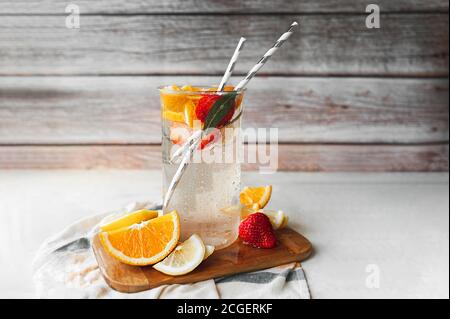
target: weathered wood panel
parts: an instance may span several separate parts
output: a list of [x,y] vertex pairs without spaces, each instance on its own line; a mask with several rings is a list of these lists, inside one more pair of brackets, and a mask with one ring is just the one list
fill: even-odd
[[448,14],[388,14],[383,17],[381,29],[366,29],[364,15],[311,15],[295,16],[271,15],[212,15],[100,16],[82,16],[81,29],[66,29],[64,16],[2,16],[0,20],[0,75],[31,74],[222,74],[240,36],[246,36],[248,41],[236,68],[237,73],[244,74],[251,68],[266,48],[270,47],[277,35],[284,31],[291,21],[298,20],[301,25],[298,31],[263,70],[267,74],[371,75],[448,76]]
[[[369,146],[347,145],[279,145],[279,170],[290,171],[325,171],[329,172],[346,171],[352,172],[357,171],[375,172],[388,171],[448,171],[448,144],[440,145],[394,146],[373,145]],[[159,146],[130,146],[0,146],[0,169],[139,169],[161,169],[161,151]],[[246,164],[243,168],[253,170],[259,167],[254,164]]]
[[[369,1],[363,0],[276,0],[267,1],[261,0],[172,0],[168,1],[154,0],[126,0],[78,0],[74,2],[80,7],[82,14],[93,14],[97,13],[120,14],[167,13],[282,13],[329,12],[364,12]],[[13,14],[63,14],[66,6],[69,2],[54,0],[0,0],[0,13]],[[400,11],[404,12],[417,11],[448,11],[448,0],[394,0],[378,0],[376,2],[384,12]]]
[[[447,79],[310,78],[272,77],[257,77],[251,84],[245,101],[246,111],[243,122],[245,127],[278,127],[280,142],[325,143],[418,143],[448,141],[449,133],[449,88]],[[0,144],[86,144],[90,143],[111,144],[143,143],[155,144],[161,141],[159,92],[155,88],[162,84],[191,83],[214,84],[220,77],[195,77],[0,77]]]

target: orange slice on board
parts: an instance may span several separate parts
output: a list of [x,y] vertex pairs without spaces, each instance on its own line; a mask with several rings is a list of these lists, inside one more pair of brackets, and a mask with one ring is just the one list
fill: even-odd
[[272,191],[272,185],[267,186],[253,187],[246,187],[241,191],[240,196],[240,203],[246,207],[251,208],[256,210],[264,208],[270,199]]
[[101,230],[105,232],[107,231],[111,231],[122,228],[131,226],[131,225],[152,219],[158,217],[158,211],[142,209],[119,217],[103,225],[100,225]]
[[134,224],[128,227],[99,234],[100,241],[105,249],[111,256],[124,263],[131,265],[143,266],[154,264],[162,260],[171,253],[178,243],[180,235],[180,223],[177,211],[173,211],[172,213],[148,220],[138,224]]

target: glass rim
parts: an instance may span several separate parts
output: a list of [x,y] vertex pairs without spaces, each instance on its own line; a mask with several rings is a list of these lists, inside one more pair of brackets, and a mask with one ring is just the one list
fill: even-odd
[[[246,88],[243,89],[239,91],[220,91],[214,90],[216,91],[207,90],[210,89],[217,88],[217,86],[205,85],[192,85],[192,87],[197,87],[203,89],[201,90],[192,91],[180,90],[174,90],[170,87],[173,85],[164,85],[162,86],[158,86],[157,89],[160,93],[173,94],[177,94],[181,95],[188,94],[196,95],[200,94],[204,95],[211,94],[209,95],[224,94],[234,92],[238,94],[243,94],[246,90]],[[179,86],[180,88],[183,86]]]

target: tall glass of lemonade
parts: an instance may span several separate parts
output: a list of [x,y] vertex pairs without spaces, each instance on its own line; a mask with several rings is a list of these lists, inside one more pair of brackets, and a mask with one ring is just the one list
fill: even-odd
[[185,146],[192,134],[202,132],[201,139],[168,204],[164,209],[164,214],[176,209],[180,215],[181,225],[181,241],[195,233],[201,236],[206,245],[214,245],[218,250],[233,243],[237,239],[240,216],[235,208],[239,203],[239,197],[241,174],[239,155],[240,130],[243,92],[235,92],[232,87],[226,87],[223,92],[214,87],[185,85],[181,86],[172,85],[159,88],[161,100],[162,130],[163,184],[163,194],[165,194],[179,166],[180,159],[176,160],[173,156],[179,148]]

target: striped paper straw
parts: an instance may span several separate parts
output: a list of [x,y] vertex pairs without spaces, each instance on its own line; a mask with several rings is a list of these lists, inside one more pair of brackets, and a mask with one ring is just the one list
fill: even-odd
[[264,55],[252,69],[248,73],[246,77],[236,86],[235,91],[239,91],[246,87],[249,82],[256,74],[265,64],[270,58],[284,43],[293,33],[295,28],[298,26],[298,22],[293,22],[290,27],[275,43]]
[[[265,54],[258,62],[248,73],[246,77],[236,86],[234,90],[237,91],[241,90],[246,87],[249,82],[271,57],[284,43],[292,34],[294,32],[294,28],[298,26],[298,22],[293,22],[290,27],[275,43]],[[166,194],[164,198],[163,209],[167,207],[176,187],[181,179],[184,172],[189,164],[190,159],[194,151],[198,146],[201,139],[201,135],[189,141],[190,147],[185,153],[183,158],[173,178]],[[226,78],[228,72],[228,68],[227,70],[223,78]],[[230,64],[233,68],[235,64],[230,61]],[[222,80],[221,84],[225,81]],[[233,61],[234,54],[232,58]]]
[[230,61],[225,73],[218,87],[218,91],[223,91],[224,88],[226,84],[230,78],[233,72],[235,65],[240,53],[244,46],[244,44],[246,40],[245,38],[241,37],[239,42]]
[[194,132],[182,146],[173,153],[170,159],[170,163],[172,164],[182,156],[188,149],[191,144],[202,136],[202,131],[200,130],[195,132]]
[[[201,140],[202,135],[202,131],[198,131],[191,135],[189,139],[185,142],[183,146],[174,153],[170,159],[171,164],[179,158],[179,157],[183,156],[178,168],[173,177],[165,195],[163,205],[163,209],[167,207],[174,192],[181,178],[188,166],[191,158],[195,150],[198,146]],[[237,60],[246,40],[245,38],[241,37],[239,42],[230,61],[218,88],[218,91],[223,91],[224,88],[231,76],[235,66]]]
[[[246,39],[243,37],[241,37],[230,61],[220,83],[218,87],[218,91],[223,91],[226,84],[230,78],[233,72],[235,65],[244,46]],[[188,139],[172,156],[170,159],[170,162],[173,163],[184,154],[187,150],[192,141],[196,140],[201,137],[197,134],[193,133]]]
[[165,195],[163,203],[163,209],[165,209],[168,205],[171,198],[181,178],[190,162],[191,157],[193,153],[198,146],[200,142],[200,138],[193,140],[192,143],[189,148],[186,152],[176,172],[173,177]]

